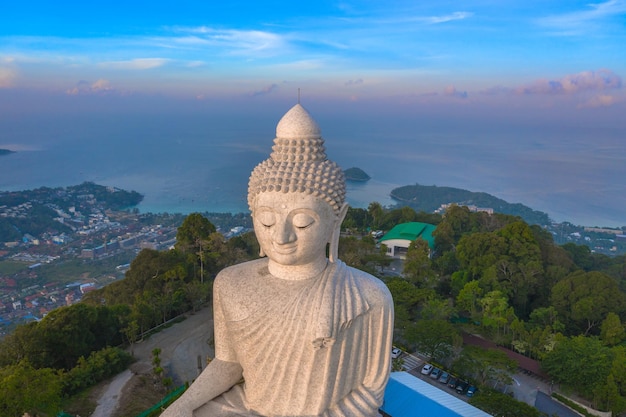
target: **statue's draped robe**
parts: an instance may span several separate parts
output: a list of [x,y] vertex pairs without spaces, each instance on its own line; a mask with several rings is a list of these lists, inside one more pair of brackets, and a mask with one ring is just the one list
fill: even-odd
[[377,416],[390,370],[390,355],[393,326],[393,306],[390,294],[381,281],[361,271],[348,267],[341,262],[330,263],[321,276],[304,280],[282,280],[269,275],[266,258],[246,264],[247,268],[236,266],[226,269],[216,279],[214,287],[214,315],[216,358],[223,361],[240,363],[244,371],[244,386],[238,385],[196,411],[195,416]]

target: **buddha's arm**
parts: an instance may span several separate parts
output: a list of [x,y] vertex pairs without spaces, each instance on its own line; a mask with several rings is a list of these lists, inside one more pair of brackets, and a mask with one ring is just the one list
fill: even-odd
[[392,346],[393,328],[393,304],[386,304],[372,313],[369,324],[372,336],[369,341],[370,346],[368,351],[372,353],[368,361],[368,368],[364,380],[339,402],[324,413],[321,417],[363,417],[378,416],[378,410],[382,403],[385,389],[388,380],[391,367],[390,356]]
[[233,387],[242,378],[242,369],[239,363],[223,361],[215,358],[205,369],[191,385],[180,398],[165,410],[161,417],[191,417],[194,410],[198,408]]

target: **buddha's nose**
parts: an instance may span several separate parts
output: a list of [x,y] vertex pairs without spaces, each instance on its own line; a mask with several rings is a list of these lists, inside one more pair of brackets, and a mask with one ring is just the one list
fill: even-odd
[[289,243],[295,240],[296,236],[293,230],[293,226],[286,222],[277,222],[274,229],[274,239],[277,243],[282,244]]

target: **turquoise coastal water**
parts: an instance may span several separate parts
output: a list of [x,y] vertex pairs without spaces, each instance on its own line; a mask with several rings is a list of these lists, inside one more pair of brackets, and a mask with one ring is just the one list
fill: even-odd
[[[387,205],[394,203],[387,194],[396,186],[415,184],[447,186],[487,192],[512,203],[520,203],[548,213],[554,220],[593,226],[626,226],[626,156],[623,132],[614,129],[600,132],[577,129],[554,132],[521,127],[503,136],[482,128],[460,132],[445,126],[410,128],[403,126],[379,125],[376,121],[344,120],[340,123],[321,117],[318,122],[322,128],[329,157],[345,168],[360,167],[373,178],[367,184],[353,183],[348,186],[348,202],[355,207],[366,207],[372,200]],[[36,126],[27,120],[0,120],[0,147],[18,151],[12,154],[0,156],[0,190],[21,190],[47,186],[65,186],[90,181],[140,192],[146,197],[139,207],[141,211],[186,213],[195,211],[236,212],[247,211],[246,195],[248,176],[254,166],[270,154],[276,120],[254,120],[244,123],[222,118],[207,119],[207,115],[195,115],[152,118],[121,114],[111,118],[95,115],[72,121],[69,116],[37,120]]]

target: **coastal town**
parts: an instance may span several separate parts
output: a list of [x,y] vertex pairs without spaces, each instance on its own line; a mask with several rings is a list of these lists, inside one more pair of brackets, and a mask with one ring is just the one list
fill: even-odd
[[[39,319],[55,308],[76,303],[87,293],[122,278],[136,255],[143,249],[166,250],[174,245],[178,228],[185,216],[181,214],[141,214],[136,210],[126,208],[137,204],[142,197],[117,188],[86,183],[79,186],[55,189],[46,188],[22,192],[0,192],[0,338],[20,324]],[[243,232],[250,225],[241,219],[241,225],[235,225],[221,232],[227,236]],[[239,217],[222,216],[227,227],[230,220],[237,222]]]
[[[19,192],[0,192],[0,337],[20,324],[39,319],[54,308],[75,303],[87,293],[122,278],[136,255],[143,249],[166,250],[174,245],[177,231],[185,216],[181,214],[166,214],[140,213],[135,207],[141,200],[141,194],[84,182],[78,186],[62,188],[48,188]],[[597,228],[578,226],[568,223],[553,223],[542,226],[552,234],[556,244],[572,243],[589,247],[591,252],[612,256],[626,253],[626,232],[621,229]],[[227,237],[249,231],[252,225],[248,214],[225,214],[209,217],[219,231]],[[471,210],[491,210],[487,208],[470,207]]]

